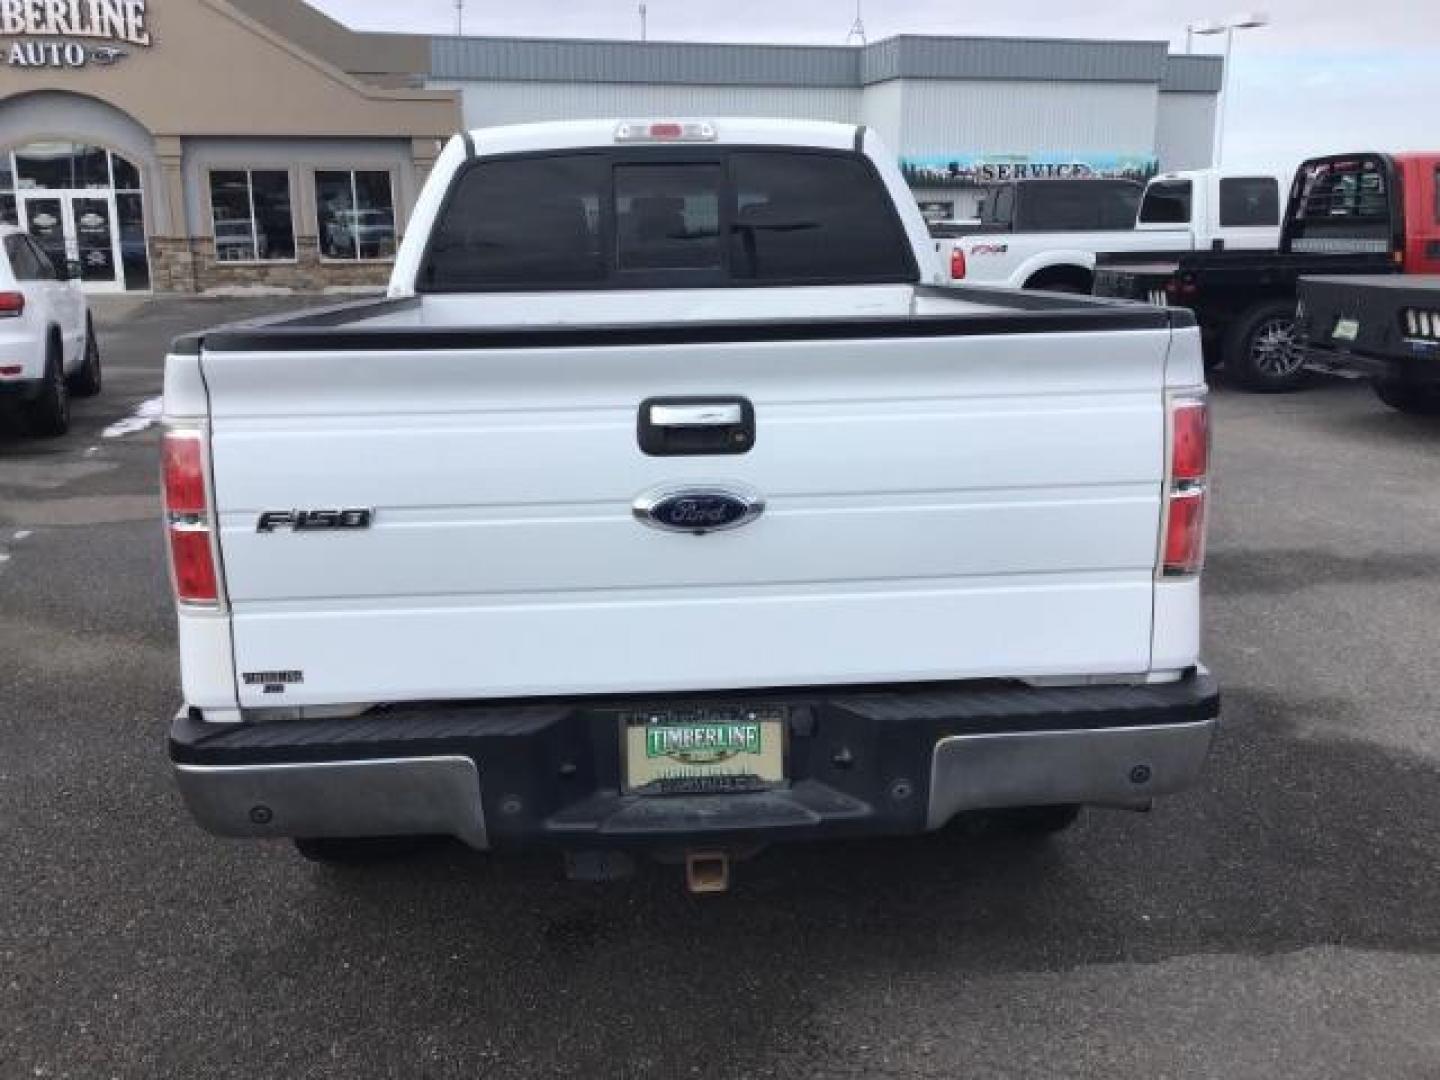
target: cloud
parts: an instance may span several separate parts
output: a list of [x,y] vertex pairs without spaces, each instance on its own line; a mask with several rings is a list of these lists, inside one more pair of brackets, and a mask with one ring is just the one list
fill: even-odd
[[[1304,152],[1434,145],[1433,102],[1440,98],[1440,3],[1428,0],[1270,0],[1270,26],[1236,34],[1226,156],[1286,158]],[[1007,0],[1002,4],[958,3],[954,0],[867,0],[863,14],[871,40],[900,33],[951,35],[1002,35],[1169,40],[1177,51],[1184,47],[1184,21],[1222,20],[1235,14],[1236,0],[1117,0],[1076,4],[1059,0]],[[855,12],[849,0],[646,0],[653,39],[788,42],[842,44]],[[503,36],[632,38],[639,35],[638,0],[532,0],[507,6],[490,0],[467,0],[466,33]],[[356,28],[427,33],[454,32],[454,0],[312,0],[314,6]],[[1196,38],[1196,51],[1216,52],[1222,38]]]

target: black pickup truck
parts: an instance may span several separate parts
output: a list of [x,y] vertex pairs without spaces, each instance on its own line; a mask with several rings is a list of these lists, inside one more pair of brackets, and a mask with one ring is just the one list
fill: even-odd
[[1386,404],[1402,412],[1423,415],[1440,415],[1440,275],[1408,275],[1377,278],[1331,277],[1306,278],[1300,282],[1300,304],[1297,314],[1299,330],[1307,348],[1308,368],[1353,377],[1369,377],[1378,396]]
[[1273,392],[1298,388],[1306,376],[1305,353],[1294,328],[1298,283],[1303,275],[1385,275],[1422,269],[1427,250],[1426,236],[1435,236],[1433,214],[1421,213],[1413,197],[1422,182],[1408,183],[1409,171],[1435,170],[1436,156],[1359,153],[1310,159],[1299,167],[1291,187],[1277,252],[1213,250],[1154,254],[1138,261],[1132,252],[1098,255],[1094,294],[1191,308],[1197,316],[1205,343],[1207,366],[1223,366],[1234,380],[1252,390]]

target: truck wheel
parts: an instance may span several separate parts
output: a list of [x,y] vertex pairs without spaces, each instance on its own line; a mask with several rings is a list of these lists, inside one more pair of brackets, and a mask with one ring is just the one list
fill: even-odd
[[293,842],[296,849],[305,858],[316,863],[352,865],[381,862],[408,856],[428,845],[430,838],[411,836],[390,837],[318,838],[295,838]]
[[1304,350],[1297,337],[1294,302],[1270,301],[1253,306],[1238,316],[1227,333],[1224,351],[1224,364],[1230,376],[1248,389],[1258,392],[1288,392],[1300,388],[1308,378],[1304,365]]
[[1440,415],[1440,384],[1420,384],[1384,378],[1374,380],[1372,384],[1375,392],[1382,402],[1398,411],[1412,415],[1433,416]]
[[1006,832],[1038,838],[1061,832],[1073,825],[1079,817],[1081,807],[1076,804],[1052,805],[1010,808],[991,812],[993,822]]
[[44,437],[56,437],[64,435],[68,431],[70,423],[70,399],[58,342],[53,339],[47,351],[47,360],[42,389],[38,397],[22,406],[22,416],[27,428],[32,434]]
[[73,397],[91,397],[99,394],[102,387],[101,359],[92,321],[87,316],[86,333],[82,365],[75,375],[69,380],[69,391]]

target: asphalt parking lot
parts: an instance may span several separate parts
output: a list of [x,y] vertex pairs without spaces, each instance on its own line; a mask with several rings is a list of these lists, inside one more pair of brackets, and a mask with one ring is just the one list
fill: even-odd
[[1440,1077],[1440,542],[1440,425],[1388,412],[1364,387],[1339,382],[1280,399],[1217,391],[1218,498],[1207,581],[1207,653],[1225,689],[1224,729],[1205,784],[1146,815],[1094,811],[1048,848],[1023,854],[981,834],[771,851],[738,869],[735,891],[721,898],[687,897],[673,868],[644,865],[632,880],[597,887],[566,882],[552,857],[492,859],[454,847],[364,871],[317,868],[283,845],[229,843],[204,836],[186,817],[168,775],[163,739],[178,689],[154,486],[157,431],[136,410],[159,394],[163,346],[172,334],[292,302],[183,300],[107,309],[100,323],[107,391],[77,406],[75,430],[61,441],[29,441],[0,418],[0,1078],[17,1077],[1106,1077]]

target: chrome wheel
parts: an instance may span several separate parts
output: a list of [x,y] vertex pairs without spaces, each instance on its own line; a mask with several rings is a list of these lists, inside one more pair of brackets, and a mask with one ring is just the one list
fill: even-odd
[[1294,320],[1287,318],[1274,318],[1261,323],[1252,334],[1250,344],[1250,366],[1256,372],[1269,379],[1287,379],[1297,374],[1303,366],[1304,352],[1297,339]]

